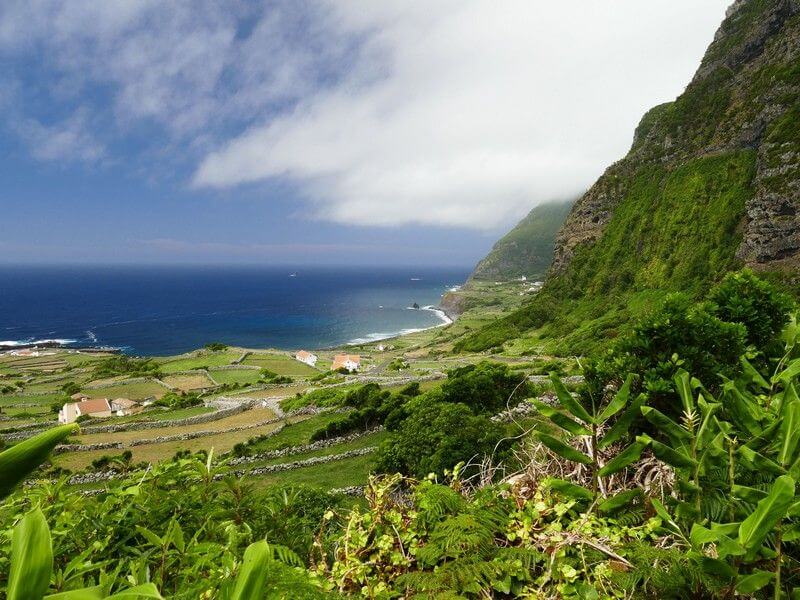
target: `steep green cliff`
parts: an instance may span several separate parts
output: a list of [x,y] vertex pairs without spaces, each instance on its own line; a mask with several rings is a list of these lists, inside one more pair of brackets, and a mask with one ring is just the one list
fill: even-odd
[[610,167],[574,206],[556,238],[553,264],[542,292],[519,310],[462,340],[457,347],[468,351],[491,348],[532,329],[565,352],[584,352],[596,349],[623,329],[631,317],[647,309],[666,292],[679,290],[698,295],[727,271],[746,265],[788,281],[795,280],[800,264],[800,0],[739,0],[731,6],[691,83],[676,101],[655,107],[643,117],[628,155]]
[[479,262],[471,276],[474,280],[505,280],[525,276],[529,279],[542,279],[552,263],[556,234],[564,222],[571,207],[571,202],[552,202],[538,205],[507,234],[496,243],[488,255]]

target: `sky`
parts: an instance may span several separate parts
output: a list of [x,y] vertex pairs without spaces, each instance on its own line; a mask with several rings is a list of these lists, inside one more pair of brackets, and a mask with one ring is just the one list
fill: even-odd
[[270,2],[235,0],[122,0],[108,1],[3,0],[0,13],[0,263],[183,263],[470,265],[486,253],[495,240],[539,202],[579,197],[610,164],[626,154],[636,125],[646,109],[677,97],[688,83],[731,0],[403,0],[293,0]]

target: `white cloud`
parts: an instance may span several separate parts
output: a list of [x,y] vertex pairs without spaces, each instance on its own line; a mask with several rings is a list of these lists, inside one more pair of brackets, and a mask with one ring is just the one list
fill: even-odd
[[675,97],[690,78],[723,15],[728,0],[697,2],[690,0],[609,0],[602,2],[547,2],[540,0],[405,2],[365,2],[335,3],[342,26],[370,32],[360,60],[340,84],[304,98],[293,112],[252,128],[208,155],[194,176],[196,186],[222,187],[286,176],[301,183],[322,218],[349,223],[386,225],[416,223],[492,228],[519,216],[537,202],[580,192],[629,147],[634,126],[647,107]]
[[5,0],[0,6],[0,58],[19,67],[3,73],[0,85],[14,90],[15,104],[5,115],[39,160],[71,157],[92,162],[116,150],[133,169],[169,161],[197,166],[192,183],[199,188],[226,188],[278,178],[292,180],[310,200],[310,215],[331,221],[369,225],[416,223],[489,229],[510,223],[539,201],[579,193],[628,148],[636,122],[649,106],[675,97],[690,79],[730,0],[562,0],[435,0],[293,0],[221,2],[193,0],[119,0],[114,2]]
[[85,111],[80,110],[64,120],[50,125],[46,125],[34,119],[25,119],[15,124],[14,128],[29,148],[31,155],[40,160],[47,161],[70,161],[97,162],[105,156],[105,147],[94,137],[88,124],[88,119]]

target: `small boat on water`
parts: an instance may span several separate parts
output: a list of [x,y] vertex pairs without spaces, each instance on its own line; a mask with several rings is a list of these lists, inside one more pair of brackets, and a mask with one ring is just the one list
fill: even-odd
[[296,272],[294,272],[290,274],[289,273],[289,277],[297,277],[297,273]]
[[411,281],[419,281],[422,279],[415,277],[410,278]]

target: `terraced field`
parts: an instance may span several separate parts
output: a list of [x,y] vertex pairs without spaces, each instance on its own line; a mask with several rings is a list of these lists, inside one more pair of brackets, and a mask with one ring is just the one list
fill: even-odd
[[91,398],[127,398],[133,400],[138,400],[153,397],[157,399],[162,397],[169,392],[168,388],[153,380],[148,381],[139,381],[132,383],[126,383],[122,382],[111,386],[98,388],[85,388],[81,391]]
[[197,373],[189,374],[169,375],[162,377],[161,381],[172,387],[182,391],[192,391],[202,389],[209,389],[215,386],[214,382],[202,371]]
[[264,353],[250,353],[241,364],[249,366],[255,366],[268,369],[276,374],[293,377],[311,377],[321,372],[287,355],[272,354]]

